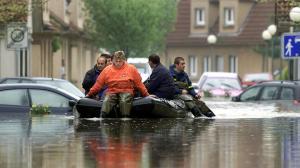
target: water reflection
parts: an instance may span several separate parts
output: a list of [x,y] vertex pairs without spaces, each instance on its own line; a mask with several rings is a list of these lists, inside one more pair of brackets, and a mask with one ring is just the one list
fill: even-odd
[[[81,120],[79,124],[76,127],[76,134],[79,135],[84,134],[87,139],[85,139],[85,143],[87,143],[88,149],[87,153],[91,153],[93,158],[96,160],[98,167],[181,167],[188,163],[189,159],[182,159],[185,157],[191,152],[190,146],[196,141],[196,137],[200,135],[209,125],[214,120],[204,120],[200,122],[195,120],[172,119],[150,120],[146,119],[134,120],[114,120],[104,119],[106,120],[96,121]],[[87,136],[87,132],[90,132],[91,136]],[[95,131],[99,135],[95,136]]]
[[[266,168],[287,167],[300,167],[300,118],[296,115],[292,117],[283,113],[274,112],[271,106],[265,106],[261,112],[257,107],[251,111],[256,116],[263,112],[265,116],[255,117],[245,117],[242,109],[231,109],[220,102],[214,104],[213,108],[220,116],[215,119],[142,119],[122,120],[118,119],[88,120],[75,120],[69,117],[52,115],[44,116],[34,116],[0,115],[0,168],[13,167],[40,167],[44,168],[51,167],[67,168],[72,167],[76,168],[97,167],[197,167],[216,167],[245,168],[262,167]],[[233,111],[240,113],[236,118],[232,117]],[[224,111],[217,108],[223,106]]]

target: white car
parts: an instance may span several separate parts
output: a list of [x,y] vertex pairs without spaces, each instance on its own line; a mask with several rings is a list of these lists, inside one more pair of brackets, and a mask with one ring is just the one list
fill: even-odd
[[148,63],[148,58],[129,58],[128,57],[127,62],[130,64],[134,65],[138,70],[142,78],[142,82],[144,82],[150,75],[152,71],[151,68]]
[[208,96],[215,97],[231,97],[239,95],[242,91],[242,88],[241,81],[237,73],[221,72],[204,72],[200,78],[197,84],[199,88],[199,91],[202,97],[210,97]]

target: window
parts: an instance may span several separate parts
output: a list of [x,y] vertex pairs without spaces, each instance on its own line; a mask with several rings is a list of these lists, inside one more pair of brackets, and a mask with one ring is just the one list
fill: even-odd
[[246,91],[241,95],[240,100],[243,101],[252,101],[256,100],[256,99],[261,88],[262,87],[254,87]]
[[195,22],[196,26],[204,26],[205,24],[205,14],[204,9],[200,8],[197,8],[195,11],[195,17],[196,21]]
[[281,92],[280,99],[282,100],[293,100],[294,98],[294,90],[291,88],[284,87],[284,89],[283,87]]
[[224,8],[224,25],[226,26],[230,26],[234,25],[234,12],[233,8]]
[[19,79],[9,79],[2,81],[1,85],[2,84],[6,84],[17,83],[19,82]]
[[217,72],[223,72],[224,70],[224,58],[221,56],[216,56],[216,68]]
[[275,100],[277,97],[279,91],[279,87],[271,86],[273,87],[265,87],[262,92],[261,96],[261,100]]
[[189,65],[190,75],[192,76],[196,76],[197,74],[197,58],[194,56],[189,56]]
[[229,71],[235,73],[237,73],[238,66],[237,61],[237,57],[235,56],[229,56]]
[[210,71],[210,66],[211,68],[210,63],[211,65],[211,60],[209,56],[205,56],[203,60],[203,72],[207,72]]
[[27,94],[26,89],[19,89],[15,90],[8,90],[0,91],[0,104],[12,105],[25,106],[29,106],[29,100]]
[[[32,99],[32,104],[39,105],[46,105],[50,107],[69,107],[69,99],[68,99],[65,97],[56,93],[50,92],[51,91],[41,90],[32,90],[34,89],[30,90],[30,94]],[[48,96],[45,96],[46,95]]]

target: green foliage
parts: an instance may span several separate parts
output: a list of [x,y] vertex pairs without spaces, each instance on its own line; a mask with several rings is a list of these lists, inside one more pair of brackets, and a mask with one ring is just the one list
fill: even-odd
[[281,73],[281,75],[276,76],[276,78],[274,79],[279,80],[289,80],[289,78],[288,67],[287,67],[283,68],[283,69]]
[[150,53],[159,51],[163,49],[165,37],[169,31],[171,31],[176,18],[177,4],[177,0],[85,0],[86,7],[90,14],[91,19],[88,25],[88,29],[97,45],[102,48],[105,48],[112,51],[119,50],[124,50],[129,57],[140,57]]
[[61,47],[61,40],[59,36],[55,36],[53,39],[51,45],[52,43],[52,52],[54,52],[58,51]]
[[2,24],[14,21],[15,22],[19,22],[26,21],[27,17],[27,1],[25,0],[0,0],[0,24]]
[[[28,0],[0,0],[0,24],[6,24],[10,22],[25,22],[27,21],[28,9]],[[39,6],[48,1],[49,0],[32,0],[32,7],[39,5]]]
[[281,38],[278,36],[274,36],[271,40],[267,41],[266,40],[265,44],[260,44],[256,45],[256,48],[255,46],[254,51],[262,55],[267,55],[268,57],[272,57],[272,41],[270,41],[273,40],[273,46],[274,44],[273,53],[275,55],[273,55],[275,59],[280,58],[281,54]]
[[30,108],[30,113],[33,114],[39,115],[48,114],[51,112],[48,106],[38,105],[32,105],[31,110]]

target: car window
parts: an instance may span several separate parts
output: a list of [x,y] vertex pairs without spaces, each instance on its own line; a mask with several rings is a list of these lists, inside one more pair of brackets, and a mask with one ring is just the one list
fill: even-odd
[[294,98],[294,89],[286,87],[283,87],[280,95],[280,99],[283,100],[293,100]]
[[50,107],[69,107],[69,99],[61,95],[50,91],[44,90],[29,89],[32,101],[32,104],[39,105],[46,105]]
[[67,81],[63,81],[47,80],[37,80],[37,83],[45,84],[60,88],[68,92],[80,97],[84,97],[83,91],[82,93],[77,87],[74,86],[74,85]]
[[261,98],[259,99],[264,100],[273,100],[277,99],[277,96],[279,91],[279,87],[273,86],[266,86],[262,91]]
[[207,78],[201,89],[204,90],[208,90],[217,88],[232,89],[241,89],[241,86],[238,79],[232,78]]
[[256,100],[257,97],[261,88],[260,86],[256,86],[258,87],[253,87],[247,90],[240,96],[240,100],[243,101],[251,101]]
[[16,90],[6,90],[0,91],[0,104],[12,105],[29,106],[29,100],[27,94],[26,89],[18,89]]
[[22,79],[20,83],[35,83],[33,80],[23,79]]
[[12,84],[20,82],[19,81],[19,79],[7,79],[1,82],[3,84]]

